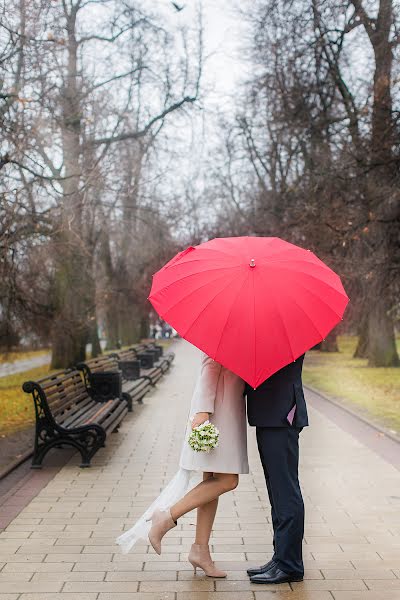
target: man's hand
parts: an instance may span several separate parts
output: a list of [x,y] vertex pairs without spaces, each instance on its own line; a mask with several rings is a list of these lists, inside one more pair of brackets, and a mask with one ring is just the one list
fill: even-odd
[[192,429],[196,428],[197,427],[209,419],[210,414],[207,412],[200,412],[195,414],[193,419],[192,422]]

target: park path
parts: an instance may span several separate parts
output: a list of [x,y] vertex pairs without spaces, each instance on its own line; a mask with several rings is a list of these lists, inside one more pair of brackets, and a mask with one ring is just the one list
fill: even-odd
[[96,456],[91,469],[83,470],[78,467],[79,458],[76,454],[0,534],[0,600],[344,600],[400,600],[400,472],[315,409],[310,407],[310,426],[301,433],[301,478],[306,507],[306,528],[304,550],[306,573],[303,583],[270,587],[251,585],[245,573],[246,566],[263,563],[272,553],[269,506],[255,444],[254,431],[249,428],[250,474],[243,477],[236,491],[222,498],[212,540],[214,555],[220,566],[228,570],[228,580],[213,580],[200,576],[194,577],[186,558],[194,530],[194,514],[183,519],[164,541],[163,554],[159,557],[145,545],[138,546],[125,556],[114,542],[116,536],[135,521],[177,469],[184,425],[199,360],[198,351],[180,339],[174,345],[176,360],[170,372],[140,407],[127,417],[122,427]]
[[[20,359],[15,361],[9,362],[5,362],[0,364],[0,377],[2,377],[30,370],[39,367],[50,364],[51,356],[51,352],[47,352],[38,356],[34,356],[24,359]],[[106,340],[101,340],[100,344],[103,351],[106,345]],[[91,351],[91,344],[87,344],[86,349],[87,356]]]
[[2,377],[26,371],[42,366],[49,364],[51,356],[49,352],[38,356],[34,356],[29,358],[17,360],[12,362],[5,362],[0,365],[0,377]]

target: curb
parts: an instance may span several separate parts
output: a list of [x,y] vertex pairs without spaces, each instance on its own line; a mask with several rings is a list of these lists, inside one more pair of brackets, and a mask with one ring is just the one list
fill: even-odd
[[353,416],[354,417],[392,440],[400,444],[400,437],[390,431],[386,428],[377,424],[377,423],[366,417],[362,415],[354,409],[350,408],[339,401],[334,399],[322,392],[318,389],[312,386],[307,384],[303,384],[304,388],[320,396],[324,400],[332,404]]
[[0,472],[0,481],[4,478],[24,462],[30,458],[33,454],[33,449],[30,449],[27,451],[18,458],[8,465],[1,471]]

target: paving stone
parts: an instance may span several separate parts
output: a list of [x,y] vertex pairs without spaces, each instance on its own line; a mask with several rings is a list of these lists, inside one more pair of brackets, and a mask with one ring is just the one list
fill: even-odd
[[361,569],[322,569],[323,577],[328,580],[343,579],[382,580],[395,579],[396,576],[392,569],[377,568],[373,568],[369,570]]
[[[230,591],[234,592],[249,591],[255,591],[260,589],[259,584],[252,584],[248,578],[244,581],[224,580],[216,580],[216,591]],[[285,584],[273,585],[268,585],[268,590],[279,591],[291,591],[289,584]]]
[[[97,571],[114,572],[135,571],[139,571],[143,569],[144,562],[139,562],[123,563],[119,562],[119,563],[107,561],[100,561],[96,562],[80,563],[75,563],[73,570],[76,571]],[[165,565],[162,570],[166,570]],[[178,570],[175,566],[174,571]],[[174,564],[172,563],[166,563],[169,564]]]
[[292,583],[291,585],[293,589],[298,591],[299,594],[301,590],[306,592],[310,590],[328,590],[332,591],[337,590],[367,590],[367,587],[363,581],[359,579],[346,579],[342,580],[338,579],[336,580],[306,580],[302,582],[298,583]]
[[57,592],[61,591],[62,583],[60,582],[45,581],[39,582],[31,582],[18,581],[14,582],[1,582],[1,589],[2,593],[29,593],[33,592],[38,593],[53,592]]
[[36,573],[30,572],[21,572],[21,568],[16,572],[8,572],[6,571],[0,572],[0,590],[2,583],[6,582],[10,582],[19,581],[26,582],[30,580]]
[[[177,595],[173,592],[147,593],[139,593],[131,594],[133,593],[100,593],[97,600],[175,600]],[[192,594],[189,599],[192,600]],[[186,595],[186,599],[189,600],[187,596]]]
[[164,581],[140,582],[139,591],[144,592],[158,592],[162,591],[175,592],[214,591],[214,581],[209,578],[206,579],[193,577],[191,580],[183,581]]
[[119,581],[115,582],[105,581],[94,581],[96,582],[87,581],[85,582],[66,582],[63,588],[63,592],[68,593],[76,593],[81,591],[86,592],[106,592],[113,593],[122,592],[131,594],[137,591],[139,583],[135,581]]
[[[109,572],[106,574],[105,581],[176,581],[177,577],[177,571],[116,571],[114,572]],[[190,571],[190,579],[193,579],[193,575]]]
[[[190,595],[190,600],[254,600],[254,596],[253,592],[247,592],[241,591],[239,592],[215,592],[211,593],[205,592],[192,592]],[[177,600],[189,600],[187,594],[188,593],[177,593]],[[271,598],[279,599],[275,596],[271,596]]]
[[255,592],[255,600],[332,600],[332,596],[330,592],[326,591],[289,591],[291,592],[284,591],[280,592],[268,591],[263,591]]
[[32,580],[33,582],[50,581],[64,582],[71,581],[102,581],[105,579],[106,571],[96,571],[80,572],[76,571],[56,572],[50,572],[46,571],[44,572],[38,572],[34,573]]
[[400,579],[386,580],[386,581],[378,579],[372,580],[366,580],[365,582],[367,586],[370,590],[399,590],[398,594],[400,599]]
[[[36,572],[34,573],[42,572],[46,573],[61,572],[66,572],[71,571],[74,565],[73,563],[42,563],[29,563],[29,566],[25,567],[31,572]],[[8,562],[5,566],[1,572],[3,573],[8,572],[21,572],[21,564],[19,563]]]
[[[18,600],[97,600],[98,594],[96,593],[57,593],[22,593],[18,598]],[[2,600],[1,595],[0,600]]]
[[387,590],[383,591],[361,591],[357,592],[353,591],[333,591],[332,593],[334,600],[399,600],[399,592],[396,590]]

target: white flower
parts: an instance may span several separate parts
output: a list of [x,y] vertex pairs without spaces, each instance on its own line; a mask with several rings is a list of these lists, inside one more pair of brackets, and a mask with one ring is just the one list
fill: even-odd
[[188,442],[191,448],[195,451],[203,451],[208,452],[212,449],[218,446],[219,430],[211,423],[208,421],[206,421],[200,425],[192,430],[189,436]]

